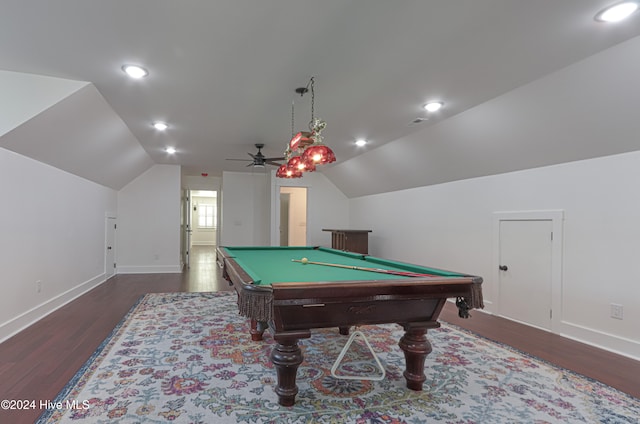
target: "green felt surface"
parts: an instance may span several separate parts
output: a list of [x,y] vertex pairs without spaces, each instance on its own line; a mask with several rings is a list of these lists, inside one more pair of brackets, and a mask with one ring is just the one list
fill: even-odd
[[298,262],[293,262],[292,259],[300,260],[305,256],[309,261],[330,263],[353,266],[412,272],[455,277],[461,274],[410,264],[326,248],[300,247],[225,247],[227,251],[252,278],[257,285],[267,285],[280,282],[328,282],[358,280],[382,280],[412,278],[402,276],[359,270],[310,264],[304,265]]

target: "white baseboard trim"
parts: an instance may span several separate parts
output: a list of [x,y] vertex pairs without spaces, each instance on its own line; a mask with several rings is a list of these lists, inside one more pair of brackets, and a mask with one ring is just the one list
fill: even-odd
[[561,321],[562,329],[559,335],[583,343],[627,357],[636,360],[640,360],[640,341],[621,337],[566,321]]
[[178,265],[166,265],[162,266],[117,266],[117,274],[130,274],[153,273],[182,273],[182,268]]
[[[623,356],[636,360],[640,360],[640,341],[617,336],[563,320],[561,323],[561,331],[557,334],[563,337]],[[492,315],[491,306],[492,301],[485,301],[485,309],[472,310],[471,312],[480,312]],[[503,316],[497,315],[505,319],[513,321],[552,333],[550,330],[534,326],[530,324]],[[455,302],[455,299],[449,299],[450,302]]]
[[8,339],[58,309],[80,296],[98,286],[106,281],[105,274],[101,274],[62,293],[19,315],[0,325],[0,343]]

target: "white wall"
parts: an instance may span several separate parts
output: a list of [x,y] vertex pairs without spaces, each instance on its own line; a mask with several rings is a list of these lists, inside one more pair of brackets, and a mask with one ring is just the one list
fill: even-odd
[[[4,149],[0,147],[0,195],[2,199],[0,210],[0,279],[2,283],[2,295],[0,299],[0,341],[6,338],[86,291],[103,282],[105,277],[105,213],[113,214],[116,210],[116,191]],[[37,292],[36,283],[40,279],[42,286],[41,293]]]
[[[492,280],[492,213],[503,211],[563,210],[565,219],[563,224],[564,236],[561,311],[561,334],[640,359],[640,222],[640,152],[624,154],[487,177],[355,198],[350,203],[350,221],[373,231],[370,236],[370,254],[479,275],[483,277],[488,309],[491,311],[496,282]],[[624,304],[624,320],[610,319],[610,303]]]
[[116,256],[118,273],[145,273],[180,272],[180,200],[181,190],[180,167],[175,165],[155,165],[118,192],[118,228],[116,236],[117,246]]
[[236,246],[269,245],[269,222],[270,198],[269,175],[265,173],[254,173],[224,172],[222,179],[220,245],[225,246]]
[[222,180],[220,177],[206,176],[207,177],[199,176],[181,176],[181,184],[182,188],[190,190],[201,190],[220,191],[221,187]]

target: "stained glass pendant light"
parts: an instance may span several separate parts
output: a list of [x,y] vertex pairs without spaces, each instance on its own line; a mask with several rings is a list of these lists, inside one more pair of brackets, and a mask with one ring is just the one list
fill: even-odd
[[308,90],[308,86],[310,85],[312,97],[311,100],[311,120],[309,124],[309,132],[303,131],[293,134],[294,121],[293,104],[292,105],[292,137],[286,149],[285,156],[288,161],[286,165],[282,165],[277,171],[276,176],[283,178],[296,178],[301,177],[303,172],[312,172],[316,170],[316,166],[333,162],[336,160],[334,152],[327,146],[323,142],[322,132],[326,126],[326,121],[314,118],[314,104],[315,100],[314,81],[313,76],[306,87],[295,89],[302,97]]

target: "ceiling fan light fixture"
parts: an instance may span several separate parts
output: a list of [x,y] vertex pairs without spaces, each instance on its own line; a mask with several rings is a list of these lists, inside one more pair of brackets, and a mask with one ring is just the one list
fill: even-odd
[[145,77],[149,74],[147,70],[144,68],[140,66],[136,65],[123,65],[122,70],[130,77],[134,79],[140,79]]
[[601,11],[596,15],[594,19],[600,22],[618,22],[625,19],[635,12],[639,8],[639,3],[636,1],[623,1],[625,2],[618,3],[605,9]]

